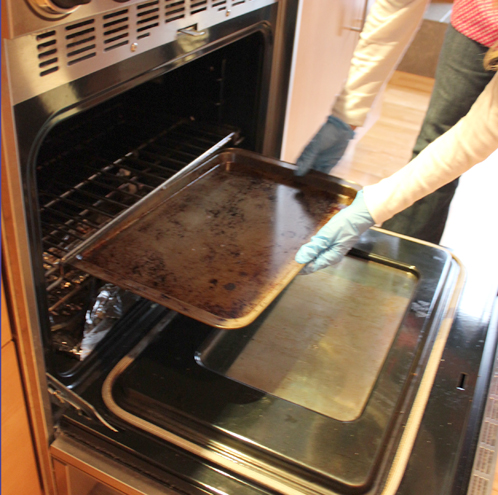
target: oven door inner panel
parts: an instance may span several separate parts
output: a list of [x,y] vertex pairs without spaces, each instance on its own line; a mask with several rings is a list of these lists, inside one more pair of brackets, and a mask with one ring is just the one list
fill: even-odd
[[207,368],[231,379],[343,422],[354,421],[360,417],[369,398],[392,345],[415,290],[418,278],[413,273],[349,256],[336,269],[329,268],[311,275],[298,277],[272,306],[272,311],[257,325],[246,328],[243,333],[213,332],[196,355],[197,362]]
[[[173,316],[161,331],[152,333],[111,371],[102,388],[103,400],[109,412],[121,420],[208,459],[216,459],[224,467],[284,493],[377,493],[395,455],[408,413],[413,402],[448,300],[455,290],[451,256],[435,247],[420,245],[375,231],[341,265],[307,276],[297,276],[252,324],[236,330],[216,329],[182,315]],[[384,256],[397,253],[397,260]]]

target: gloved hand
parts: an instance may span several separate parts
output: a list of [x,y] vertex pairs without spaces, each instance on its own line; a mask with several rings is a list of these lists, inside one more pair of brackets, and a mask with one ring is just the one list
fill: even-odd
[[354,132],[349,125],[338,118],[331,115],[318,132],[305,148],[296,162],[297,168],[294,175],[303,176],[311,169],[327,173],[335,166],[343,155],[349,142],[354,136]]
[[302,274],[308,274],[324,268],[327,266],[339,263],[346,254],[354,245],[358,240],[361,234],[370,228],[375,223],[370,214],[363,198],[363,191],[359,191],[351,205],[338,213],[313,237],[310,242],[301,247],[295,257],[296,262],[307,265],[299,272]]

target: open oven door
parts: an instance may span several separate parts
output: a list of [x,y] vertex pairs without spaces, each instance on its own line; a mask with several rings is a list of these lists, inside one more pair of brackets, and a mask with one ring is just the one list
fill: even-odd
[[[178,476],[197,486],[214,475],[217,489],[230,493],[335,494],[364,493],[397,493],[408,465],[462,293],[466,273],[456,258],[443,248],[371,228],[341,264],[310,275],[295,277],[251,323],[236,329],[217,328],[186,315],[166,310],[139,344],[129,351],[107,374],[81,393],[118,432],[99,424],[90,426],[86,417],[71,412],[62,419],[62,433],[51,448],[55,457],[65,461],[72,441],[100,445],[101,454],[120,451],[124,445],[135,445],[118,459],[130,468],[145,462],[163,483]],[[248,151],[229,151],[231,164],[249,157],[267,170],[269,165],[292,171],[293,166]],[[172,452],[194,464],[185,472],[168,468]],[[342,182],[323,176],[324,188],[346,187]],[[144,444],[139,439],[144,435],[151,441]],[[428,482],[421,477],[419,488]]]

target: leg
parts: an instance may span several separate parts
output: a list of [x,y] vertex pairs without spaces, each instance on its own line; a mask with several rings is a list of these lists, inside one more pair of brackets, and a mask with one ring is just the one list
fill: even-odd
[[[465,115],[495,73],[486,71],[481,63],[488,48],[473,41],[456,31],[452,26],[448,26],[435,75],[435,84],[427,112],[413,151],[413,157],[417,156],[425,147],[449,129]],[[382,228],[435,243],[440,241],[448,215],[449,207],[458,183],[458,179],[422,199],[384,223]]]

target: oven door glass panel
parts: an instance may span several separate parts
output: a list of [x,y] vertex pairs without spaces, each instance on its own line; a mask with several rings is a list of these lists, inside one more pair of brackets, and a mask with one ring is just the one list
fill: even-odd
[[198,363],[229,378],[341,421],[353,421],[359,417],[367,401],[413,295],[417,280],[414,274],[391,267],[348,256],[340,265],[308,275],[298,277],[275,303],[262,321],[240,332],[216,331],[197,354]]

